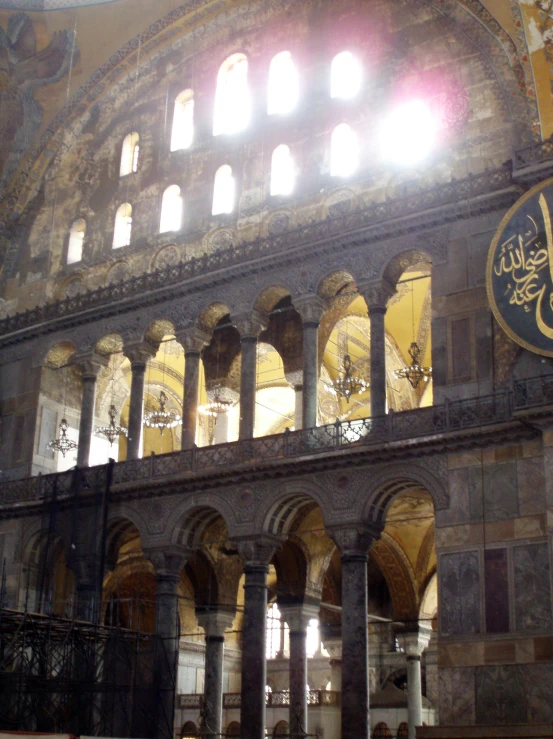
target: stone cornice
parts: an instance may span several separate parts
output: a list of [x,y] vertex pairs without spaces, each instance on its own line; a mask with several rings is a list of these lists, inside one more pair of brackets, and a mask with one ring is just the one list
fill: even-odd
[[204,293],[206,289],[221,286],[256,273],[285,268],[293,269],[313,259],[320,261],[322,256],[334,256],[339,260],[340,255],[358,248],[366,248],[366,244],[424,232],[442,225],[510,207],[522,191],[513,181],[509,167],[472,176],[419,192],[404,198],[382,202],[332,218],[251,242],[218,250],[212,254],[138,276],[124,282],[104,287],[20,313],[0,321],[0,348],[109,317],[117,316],[176,299]]

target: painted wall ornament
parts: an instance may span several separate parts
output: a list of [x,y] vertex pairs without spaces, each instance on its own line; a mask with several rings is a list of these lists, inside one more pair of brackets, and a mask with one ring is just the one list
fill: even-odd
[[488,257],[486,281],[489,301],[496,319],[508,336],[521,346],[540,355],[553,357],[553,179],[549,179],[531,189],[507,212],[492,241]]
[[55,83],[62,79],[79,58],[73,31],[69,30],[55,31],[47,47],[37,51],[36,35],[30,18],[22,11],[10,17],[6,31],[0,26],[0,195],[16,169],[22,157],[33,143],[43,117],[42,107],[33,96],[37,88]]

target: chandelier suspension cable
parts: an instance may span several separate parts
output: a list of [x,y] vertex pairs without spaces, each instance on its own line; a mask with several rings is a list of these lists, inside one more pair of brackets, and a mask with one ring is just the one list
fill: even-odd
[[67,436],[69,425],[66,419],[66,400],[67,378],[67,373],[71,371],[70,369],[71,365],[68,365],[63,377],[63,411],[62,418],[59,424],[59,436],[51,440],[46,446],[50,450],[61,453],[64,458],[68,452],[76,450],[78,448],[78,444]]
[[398,379],[406,379],[416,391],[421,382],[427,383],[431,377],[432,373],[432,367],[421,366],[421,359],[422,351],[416,340],[415,331],[414,292],[413,282],[411,282],[412,324],[412,341],[408,351],[411,360],[410,364],[403,367],[404,368],[394,370],[394,376]]
[[170,429],[175,427],[180,423],[182,419],[181,415],[167,408],[168,397],[164,390],[165,384],[166,345],[166,342],[161,342],[164,344],[162,370],[162,379],[161,388],[158,399],[159,406],[158,410],[152,410],[146,413],[144,417],[144,422],[147,427],[152,428],[158,428],[160,431],[160,435],[163,435],[165,429]]
[[200,414],[212,419],[216,420],[218,416],[227,413],[234,406],[236,401],[234,393],[228,388],[223,385],[219,376],[220,342],[214,330],[214,337],[216,337],[216,376],[214,381],[208,383],[206,379],[206,392],[208,396],[208,401],[206,404],[199,406],[198,411]]
[[[348,320],[346,317],[344,321],[346,329],[346,338],[345,351],[342,360],[342,368],[339,372],[338,377],[332,381],[332,386],[336,394],[345,398],[347,403],[349,404],[351,397],[368,389],[371,384],[367,381],[354,373],[355,367],[353,362],[349,353],[349,339]],[[340,356],[340,348],[338,344],[338,356]],[[339,337],[340,329],[338,329],[338,341]]]

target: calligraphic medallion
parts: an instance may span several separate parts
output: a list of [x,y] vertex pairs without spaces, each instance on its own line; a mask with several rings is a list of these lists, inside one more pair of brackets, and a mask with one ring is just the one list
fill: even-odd
[[489,301],[496,319],[510,338],[523,347],[538,354],[553,357],[553,231],[552,220],[553,198],[553,178],[541,183],[530,190],[511,208],[502,221],[492,241],[488,256],[486,282]]

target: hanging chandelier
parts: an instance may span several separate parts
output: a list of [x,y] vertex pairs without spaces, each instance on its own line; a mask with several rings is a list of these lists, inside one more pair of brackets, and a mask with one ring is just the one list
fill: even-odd
[[411,363],[403,368],[394,371],[394,376],[399,379],[406,379],[415,390],[421,382],[428,382],[432,375],[432,368],[420,365],[421,350],[417,343],[413,340],[408,351],[411,358]]
[[154,428],[158,428],[161,435],[166,428],[172,428],[177,426],[182,420],[180,415],[172,411],[168,410],[166,406],[168,398],[164,391],[161,389],[159,396],[159,409],[147,412],[144,417],[144,422],[147,427]]
[[108,413],[110,421],[109,425],[96,427],[95,433],[105,437],[111,445],[122,435],[127,436],[127,429],[124,427],[116,424],[116,410],[115,405],[111,403]]
[[209,402],[199,407],[198,410],[202,415],[215,418],[227,412],[235,405],[236,399],[236,393],[220,384],[215,384],[208,392]]
[[67,432],[69,425],[65,417],[60,420],[59,429],[60,433],[58,438],[51,441],[47,444],[47,448],[61,453],[63,457],[70,451],[77,449],[78,445],[76,442],[68,438]]
[[369,388],[370,383],[362,378],[352,374],[353,364],[350,355],[346,353],[342,361],[343,369],[340,375],[332,383],[333,388],[337,394],[343,396],[348,403],[352,395],[358,394]]

